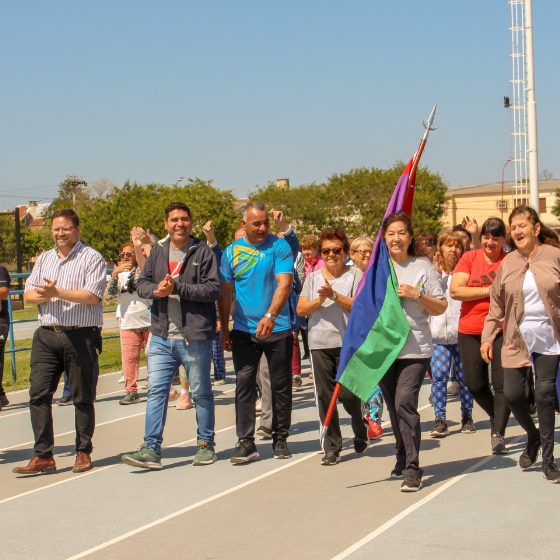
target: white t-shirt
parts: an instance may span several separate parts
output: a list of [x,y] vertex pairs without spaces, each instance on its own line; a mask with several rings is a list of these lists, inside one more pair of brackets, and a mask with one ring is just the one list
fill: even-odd
[[523,286],[524,306],[524,313],[519,325],[520,331],[526,343],[529,353],[537,353],[547,355],[556,355],[560,354],[560,343],[555,337],[551,322],[543,302],[538,291],[533,273],[528,269],[524,278]]
[[[348,320],[349,312],[345,310],[337,303],[327,298],[319,308],[312,313],[308,320],[308,342],[310,350],[337,348],[342,347],[342,340]],[[347,296],[353,296],[362,276],[361,271],[354,267],[345,271],[340,277],[328,281],[336,293]],[[324,269],[310,273],[305,280],[301,295],[312,301],[318,297],[318,289],[327,283],[322,273]]]
[[[405,345],[397,359],[429,358],[432,354],[432,337],[428,320],[429,315],[419,302],[406,298],[401,298],[402,306],[411,328]],[[441,299],[445,297],[437,274],[429,260],[424,257],[414,257],[403,265],[393,262],[395,271],[399,284],[407,284],[419,289],[426,295]]]
[[117,284],[118,293],[117,298],[118,304],[115,317],[119,318],[119,326],[121,330],[129,330],[150,327],[151,323],[150,310],[151,300],[140,298],[135,289],[131,294],[127,290],[127,285],[129,281],[130,272],[127,271],[118,273]]

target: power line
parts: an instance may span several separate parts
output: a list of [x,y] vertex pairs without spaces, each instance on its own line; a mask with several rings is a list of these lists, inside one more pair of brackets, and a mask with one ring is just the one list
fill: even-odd
[[43,200],[54,200],[55,197],[41,197],[39,198],[35,195],[16,195],[0,194],[1,199],[2,198],[10,198],[23,199],[40,201]]

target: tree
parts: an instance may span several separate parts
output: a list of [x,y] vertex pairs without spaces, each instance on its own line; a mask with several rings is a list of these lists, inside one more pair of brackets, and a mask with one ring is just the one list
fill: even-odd
[[554,180],[554,173],[551,171],[547,169],[543,169],[540,173],[539,180],[544,181]]
[[73,176],[66,176],[64,180],[59,184],[59,188],[57,196],[49,206],[44,215],[50,218],[56,210],[66,208],[74,208],[78,213],[89,204],[92,198],[87,189],[87,181],[81,177]]
[[116,258],[120,245],[129,239],[132,226],[140,226],[162,238],[166,235],[164,228],[164,209],[170,202],[179,201],[185,202],[190,208],[194,220],[193,234],[200,237],[202,225],[208,220],[213,220],[219,243],[223,246],[229,242],[237,226],[239,217],[233,208],[234,197],[231,191],[218,189],[209,181],[196,178],[188,180],[186,186],[171,186],[159,184],[144,185],[128,182],[121,188],[115,188],[107,197],[93,200],[81,211],[82,239],[101,252],[106,259]]
[[[28,261],[38,254],[53,246],[53,241],[48,227],[40,230],[30,230],[24,227],[22,222],[20,230],[23,262]],[[0,262],[10,265],[13,264],[16,259],[15,224],[15,218],[13,213],[8,214],[0,214]]]
[[106,178],[101,178],[88,184],[88,191],[93,198],[104,198],[108,196],[117,186],[113,182]]
[[[250,194],[251,199],[262,201],[270,207],[284,211],[297,230],[298,234],[317,233],[327,225],[342,227],[351,236],[367,234],[375,235],[383,216],[390,197],[404,167],[404,162],[398,162],[387,170],[376,168],[357,168],[344,173],[334,174],[323,184],[311,184],[289,189],[277,189],[272,183]],[[445,208],[447,186],[441,176],[423,167],[418,169],[413,218],[416,234],[424,231],[436,233],[441,229],[441,219]]]

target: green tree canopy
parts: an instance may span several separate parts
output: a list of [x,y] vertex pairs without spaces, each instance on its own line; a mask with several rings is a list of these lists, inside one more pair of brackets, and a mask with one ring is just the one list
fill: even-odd
[[[269,207],[284,211],[287,217],[294,225],[299,234],[313,233],[318,234],[326,225],[341,227],[351,236],[364,235],[375,235],[384,214],[387,204],[405,164],[397,161],[390,169],[370,168],[357,168],[344,173],[334,174],[323,184],[312,184],[286,189],[278,189],[275,185],[270,184],[251,193],[249,198],[266,203]],[[441,219],[445,208],[447,186],[441,176],[421,166],[417,173],[416,188],[413,211],[413,222],[416,233],[427,232],[437,234],[441,228]]]
[[82,233],[81,238],[101,252],[106,259],[116,258],[120,245],[130,238],[130,229],[135,226],[140,226],[161,238],[167,234],[164,229],[165,207],[170,203],[176,201],[184,202],[190,208],[194,221],[193,235],[204,238],[201,227],[208,219],[213,221],[218,241],[222,247],[230,242],[240,217],[233,208],[234,197],[231,191],[217,189],[211,182],[196,178],[190,179],[185,186],[172,186],[160,184],[150,184],[144,185],[128,182],[121,188],[114,189],[107,197],[92,200],[82,208],[80,215]]

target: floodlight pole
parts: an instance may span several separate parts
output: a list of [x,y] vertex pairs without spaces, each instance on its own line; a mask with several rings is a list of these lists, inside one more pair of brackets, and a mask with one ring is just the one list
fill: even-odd
[[526,27],[525,31],[526,49],[527,94],[527,113],[528,135],[529,182],[530,204],[538,213],[539,210],[538,157],[537,128],[537,120],[535,90],[534,65],[533,36],[532,9],[532,0],[525,0],[525,19]]

